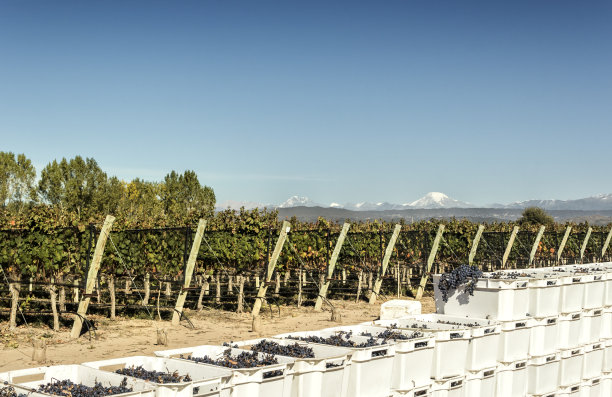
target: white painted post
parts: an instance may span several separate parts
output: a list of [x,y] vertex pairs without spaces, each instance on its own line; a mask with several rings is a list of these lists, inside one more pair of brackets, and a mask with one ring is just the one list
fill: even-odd
[[429,273],[430,272],[438,250],[440,241],[442,237],[445,227],[443,224],[440,224],[429,256],[427,262],[427,266],[425,274],[423,274],[419,285],[417,291],[416,296],[416,300],[420,300],[422,298],[426,284]]
[[396,224],[392,235],[386,248],[385,254],[382,261],[380,269],[373,287],[373,291],[370,296],[369,301],[370,304],[374,304],[380,291],[382,285],[383,277],[385,276],[388,265],[396,242],[398,237],[401,230],[401,224]]
[[602,261],[604,257],[609,246],[610,242],[612,238],[612,227],[609,232],[602,248],[602,254],[601,252]]
[[189,288],[196,262],[202,239],[207,223],[205,219],[200,219],[198,225],[187,263],[184,276],[184,284],[178,296],[172,318],[172,325],[179,325],[185,301],[187,296],[187,292],[186,288]]
[[90,295],[92,294],[99,270],[107,239],[114,221],[115,217],[111,215],[107,215],[97,241],[92,261],[89,270],[86,282],[84,297],[80,300],[77,313],[79,314],[75,316],[72,330],[70,335],[72,339],[79,337],[83,323],[83,319],[86,315],[90,299]]
[[471,266],[475,257],[479,243],[480,240],[485,227],[483,226],[485,225],[479,225],[477,232],[472,243],[472,246],[469,254],[468,263]]
[[323,300],[326,296],[330,283],[330,279],[333,275],[336,264],[338,258],[345,239],[349,229],[350,225],[349,223],[344,223],[343,227],[339,236],[330,260],[330,262],[327,271],[327,277],[320,290],[319,295],[317,298],[314,309],[317,311],[321,310]]
[[545,230],[545,226],[541,226],[535,240],[530,253],[529,262],[529,267],[531,267],[535,258],[535,254],[536,254],[538,246]]
[[581,263],[583,262],[584,254],[593,229],[591,228],[593,227],[589,227],[586,234],[585,238],[581,247],[580,255],[580,259]]
[[515,225],[512,231],[512,232],[502,259],[502,268],[505,268],[514,243],[516,237],[518,232],[519,232],[519,227]]
[[562,253],[563,252],[568,239],[572,229],[572,226],[567,226],[565,233],[557,253],[557,261],[558,263],[561,259]]

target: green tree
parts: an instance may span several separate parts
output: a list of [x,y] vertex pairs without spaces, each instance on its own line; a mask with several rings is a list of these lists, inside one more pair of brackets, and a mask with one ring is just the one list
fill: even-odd
[[26,202],[35,198],[34,183],[36,175],[36,171],[30,160],[23,154],[16,155],[11,152],[0,152],[0,205],[4,207],[10,207],[18,212],[20,212]]
[[186,221],[204,217],[210,218],[213,215],[215,203],[215,195],[211,187],[201,185],[195,172],[188,170],[181,175],[173,171],[165,176],[160,192],[163,208],[167,217],[180,222],[180,220]]
[[82,159],[79,155],[69,161],[64,158],[59,162],[55,160],[47,165],[42,171],[38,187],[38,191],[42,200],[50,204],[58,206],[64,211],[71,211],[76,213],[80,220],[102,212],[108,198],[107,183],[107,176],[101,169],[93,158]]
[[554,218],[550,215],[543,209],[538,207],[527,207],[523,212],[521,218],[517,221],[521,225],[528,226],[543,225],[549,227],[555,224]]

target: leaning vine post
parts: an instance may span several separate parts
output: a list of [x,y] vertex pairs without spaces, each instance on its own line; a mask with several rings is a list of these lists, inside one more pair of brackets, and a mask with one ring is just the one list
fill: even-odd
[[609,232],[602,248],[601,259],[603,260],[606,253],[608,247],[612,238],[612,226]]
[[111,215],[107,215],[102,227],[100,234],[97,241],[92,261],[89,269],[84,293],[79,303],[78,311],[74,321],[72,330],[70,334],[71,338],[76,338],[80,335],[83,323],[83,320],[86,314],[90,300],[90,295],[92,294],[97,277],[108,236],[109,236],[115,217]]
[[479,225],[477,232],[472,243],[471,249],[469,254],[468,263],[471,266],[473,263],[482,234],[484,230],[484,225]]
[[584,255],[587,246],[593,229],[591,228],[593,227],[589,227],[586,234],[585,238],[581,247],[580,254],[580,260],[582,264],[584,256]]
[[427,265],[426,272],[422,276],[420,283],[417,290],[416,296],[416,300],[420,300],[422,298],[427,281],[428,276],[430,272],[438,250],[439,246],[445,227],[443,224],[440,224],[429,256],[427,261]]
[[519,230],[519,226],[514,226],[505,251],[502,260],[502,268],[505,268],[514,243],[514,242]]
[[265,280],[260,284],[256,299],[253,306],[252,313],[252,317],[258,316],[264,299],[265,299],[266,292],[277,262],[281,253],[290,228],[290,224],[288,221],[284,221],[282,225],[278,239],[270,261],[269,261]]
[[343,227],[337,241],[328,266],[327,273],[327,277],[321,288],[318,296],[316,301],[314,309],[317,311],[321,310],[323,300],[326,296],[330,283],[330,279],[333,275],[334,270],[342,247],[350,226],[350,223],[344,223]]
[[184,277],[184,283],[177,299],[172,319],[172,325],[179,325],[182,314],[183,308],[188,293],[187,288],[189,288],[191,281],[202,239],[207,223],[205,219],[200,219],[198,225],[186,266]]
[[387,245],[384,257],[375,282],[373,288],[373,293],[370,294],[369,303],[374,304],[380,291],[382,284],[383,277],[384,277],[396,242],[398,237],[401,230],[401,224],[396,224],[392,235]]
[[557,255],[557,263],[559,263],[561,259],[562,255],[562,251],[563,252],[568,239],[572,229],[572,226],[567,226],[565,233],[558,250]]
[[531,267],[534,261],[537,250],[538,247],[542,237],[545,230],[545,226],[542,225],[540,228],[533,245],[530,253],[529,262],[529,267]]

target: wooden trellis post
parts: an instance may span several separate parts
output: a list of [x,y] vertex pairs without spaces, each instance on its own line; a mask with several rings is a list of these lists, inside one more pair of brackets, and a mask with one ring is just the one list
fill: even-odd
[[603,259],[612,238],[612,227],[609,232],[602,248],[601,258]]
[[529,267],[531,267],[534,261],[538,246],[545,230],[545,226],[541,226],[535,240],[530,253],[529,262]]
[[266,294],[267,289],[277,262],[280,255],[289,231],[290,231],[290,224],[288,221],[284,221],[282,225],[278,239],[267,269],[266,279],[261,284],[259,288],[258,292],[252,311],[252,315],[253,317],[258,315],[260,311],[262,304]]
[[471,249],[469,254],[468,263],[471,266],[473,263],[482,234],[484,230],[484,225],[479,225],[477,232],[472,243]]
[[572,226],[567,226],[564,236],[558,250],[557,255],[557,262],[560,262],[562,256],[562,252],[563,252],[568,239],[572,229]]
[[519,226],[514,226],[509,240],[505,251],[502,260],[502,268],[505,268],[514,243],[514,242],[519,230]]
[[416,295],[416,299],[419,300],[422,298],[426,284],[429,273],[430,272],[438,250],[439,246],[445,227],[443,224],[440,224],[429,256],[427,262],[426,272],[422,276],[420,283],[418,287]]
[[111,215],[107,215],[97,241],[92,261],[88,273],[85,290],[79,303],[77,314],[74,321],[70,336],[73,338],[78,338],[81,332],[84,317],[86,315],[92,292],[93,292],[105,247],[109,234],[115,219],[115,217]]
[[321,288],[314,307],[315,310],[321,310],[323,300],[326,296],[330,284],[330,280],[333,275],[334,270],[342,247],[350,226],[350,223],[344,223],[343,227],[339,236],[330,260],[329,265],[327,271],[327,277]]
[[401,230],[401,224],[396,224],[392,235],[387,245],[384,257],[375,282],[373,287],[373,291],[370,296],[369,301],[370,304],[374,304],[380,291],[382,285],[383,277],[384,277],[396,242],[398,237]]
[[585,238],[581,247],[580,255],[580,259],[581,263],[582,263],[586,249],[589,240],[593,229],[591,228],[593,227],[589,227],[586,234]]
[[185,270],[183,287],[179,293],[173,314],[172,321],[172,325],[179,325],[182,314],[183,308],[185,302],[192,277],[201,243],[202,239],[207,223],[205,219],[200,219],[198,225]]

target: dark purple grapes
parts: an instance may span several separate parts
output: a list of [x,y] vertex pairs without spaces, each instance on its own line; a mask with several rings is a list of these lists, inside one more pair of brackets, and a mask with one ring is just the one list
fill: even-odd
[[[223,352],[223,357],[216,359],[214,359],[208,356],[198,357],[189,356],[187,357],[180,356],[180,358],[185,358],[200,363],[226,367],[234,369],[260,367],[278,364],[277,358],[269,354],[264,354],[262,358],[260,358],[258,352],[242,352],[232,357],[231,349],[228,349]],[[283,370],[277,370],[264,373],[263,377],[268,378],[283,375]]]
[[4,382],[2,387],[1,385],[0,388],[0,397],[26,397],[26,394],[21,393],[17,393],[14,388],[14,387],[8,385],[8,382]]
[[124,378],[121,382],[119,386],[111,386],[105,387],[99,382],[95,382],[95,386],[91,387],[80,384],[76,384],[69,380],[57,380],[38,387],[37,391],[40,392],[59,396],[76,397],[99,397],[132,392],[133,389],[127,387],[127,378]]
[[483,277],[483,272],[476,266],[471,266],[463,264],[449,272],[443,273],[440,277],[438,285],[438,288],[442,294],[442,298],[444,302],[448,302],[448,295],[450,291],[456,290],[460,286],[465,285],[465,291],[472,297],[478,278]]
[[165,383],[173,383],[188,382],[192,381],[189,375],[179,375],[176,371],[172,373],[168,372],[154,371],[150,371],[146,370],[141,366],[133,366],[120,369],[114,371],[118,374],[124,375],[146,380],[151,382],[164,384]]
[[282,345],[276,342],[267,340],[262,340],[251,347],[251,350],[257,352],[291,357],[296,358],[314,358],[315,356],[314,351],[310,347],[296,343],[289,345]]
[[358,348],[363,348],[377,346],[383,344],[375,338],[371,337],[365,342],[361,343],[357,343],[351,339],[352,335],[352,331],[348,332],[341,331],[334,335],[328,337],[310,336],[302,337],[288,336],[289,339],[300,340],[313,343],[325,344],[335,346],[341,347]]
[[423,333],[418,331],[414,331],[410,333],[403,332],[399,330],[397,324],[392,324],[383,331],[373,334],[370,332],[362,332],[361,335],[366,337],[382,339],[384,345],[389,340],[393,341],[400,340],[409,340],[422,337],[425,335]]

